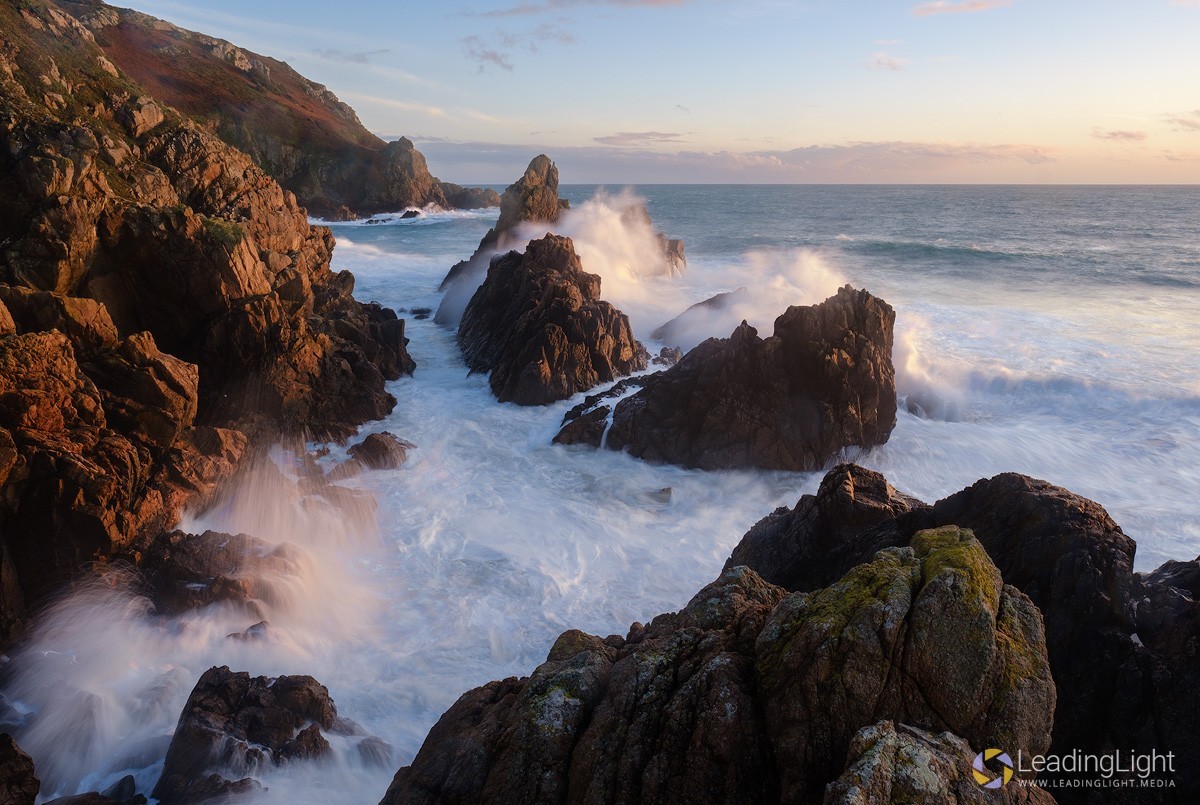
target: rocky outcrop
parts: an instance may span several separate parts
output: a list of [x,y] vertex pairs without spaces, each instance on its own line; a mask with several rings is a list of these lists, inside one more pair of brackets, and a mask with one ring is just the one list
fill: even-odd
[[1041,805],[1053,805],[1055,799],[1038,786],[1009,785],[989,790],[980,785],[971,773],[975,752],[962,738],[948,732],[938,734],[890,721],[882,721],[859,731],[850,743],[846,772],[825,789],[824,805],[867,805],[871,803],[934,802],[949,805],[991,805],[995,803],[1025,803]]
[[605,445],[645,459],[705,469],[752,467],[789,470],[817,470],[846,447],[885,444],[895,423],[896,399],[892,353],[894,312],[890,306],[866,292],[846,287],[820,305],[790,308],[776,320],[774,334],[764,340],[745,322],[727,339],[709,339],[689,352],[676,366],[646,378],[643,389],[615,405]]
[[917,534],[910,547],[885,550],[826,589],[810,594],[788,594],[745,568],[728,569],[678,613],[658,616],[647,628],[635,623],[625,639],[564,632],[531,677],[493,682],[465,694],[434,726],[411,766],[399,770],[382,803],[538,802],[809,802],[841,774],[855,733],[881,719],[899,720],[926,730],[948,731],[972,741],[1003,740],[1027,753],[1047,747],[1054,699],[1038,612],[1027,597],[1003,583],[980,544],[965,530],[946,528]]
[[687,263],[684,251],[684,242],[680,239],[670,239],[663,233],[655,229],[647,207],[642,202],[636,202],[625,207],[621,213],[621,222],[628,230],[650,232],[662,256],[661,265],[655,270],[648,272],[649,276],[660,276],[677,277],[682,275],[686,269]]
[[[1194,720],[1185,715],[1200,706],[1200,674],[1194,662],[1194,645],[1200,645],[1200,607],[1196,605],[1200,562],[1169,563],[1151,575],[1133,574],[1134,543],[1098,504],[1049,483],[1010,473],[987,479],[930,506],[896,492],[876,473],[848,464],[828,472],[817,495],[803,497],[794,509],[777,511],[756,525],[735,549],[726,567],[746,565],[796,591],[820,589],[877,551],[905,543],[919,530],[950,523],[971,528],[1007,581],[1028,595],[1044,616],[1048,654],[1058,693],[1052,752],[1175,752],[1173,787],[1141,792],[1150,801],[1185,801],[1200,793],[1200,764],[1180,749],[1200,740]],[[1089,801],[1122,802],[1122,788],[1086,791]],[[1062,801],[1077,801],[1082,789],[1055,790]]]
[[36,774],[33,761],[17,744],[8,733],[0,733],[0,801],[9,805],[33,805],[40,790],[40,782]]
[[246,437],[239,431],[197,425],[198,368],[160,351],[149,332],[120,338],[104,304],[47,292],[0,286],[0,318],[13,323],[9,328],[0,327],[0,518],[5,526],[0,541],[4,570],[0,577],[0,642],[9,643],[20,631],[31,605],[92,561],[126,550],[172,525],[184,503],[202,503],[233,472],[246,449]]
[[[147,93],[205,126],[230,145],[249,155],[255,164],[296,195],[309,211],[321,217],[344,218],[425,206],[495,206],[500,202],[495,192],[442,183],[430,174],[424,158],[405,137],[388,144],[365,128],[353,110],[323,86],[299,75],[285,62],[245,50],[223,40],[188,31],[136,11],[111,7],[92,0],[60,0],[58,5],[87,25],[113,74],[123,74],[144,87]],[[155,115],[162,121],[162,111],[151,105],[136,128],[153,128]]]
[[704,339],[704,334],[714,332],[714,323],[720,320],[740,304],[750,304],[748,288],[742,287],[732,291],[720,293],[691,306],[674,318],[655,329],[651,334],[651,338],[673,347],[690,349]]
[[258,791],[262,786],[246,772],[278,765],[321,759],[332,751],[325,734],[360,735],[362,730],[348,720],[340,717],[327,689],[310,676],[252,677],[246,672],[232,672],[227,667],[214,667],[203,674],[189,697],[173,735],[161,775],[152,794],[162,802],[194,803]]
[[485,280],[466,307],[458,332],[458,342],[470,370],[490,373],[490,387],[499,400],[526,405],[545,405],[647,367],[648,354],[634,338],[627,317],[600,297],[600,277],[584,272],[569,238],[551,235],[530,242],[524,255],[512,252],[492,262]]
[[499,217],[495,226],[488,231],[471,257],[454,265],[440,284],[439,290],[447,292],[435,316],[436,322],[449,325],[457,325],[467,304],[485,276],[492,257],[516,245],[515,229],[524,222],[553,224],[570,203],[558,197],[557,191],[559,179],[558,169],[547,155],[541,154],[533,159],[520,179],[509,186],[501,197]]

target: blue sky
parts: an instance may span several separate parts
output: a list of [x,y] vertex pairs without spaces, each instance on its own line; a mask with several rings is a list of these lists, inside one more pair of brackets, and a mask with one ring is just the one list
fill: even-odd
[[133,0],[131,7],[284,60],[352,105],[368,128],[389,139],[404,134],[419,144],[436,176],[457,182],[508,183],[539,150],[555,157],[565,182],[936,182],[1200,183],[1200,0],[972,0],[824,2],[677,0],[498,0],[494,2],[305,2],[210,0]]

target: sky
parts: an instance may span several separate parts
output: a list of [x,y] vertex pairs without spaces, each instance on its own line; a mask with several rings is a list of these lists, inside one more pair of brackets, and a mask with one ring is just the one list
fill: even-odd
[[322,2],[287,0],[125,0],[122,4],[283,60],[354,107],[366,127],[388,140],[407,135],[425,155],[435,176],[460,183],[508,184],[539,151],[554,157],[565,183],[1200,183],[1200,0],[744,0],[545,0]]

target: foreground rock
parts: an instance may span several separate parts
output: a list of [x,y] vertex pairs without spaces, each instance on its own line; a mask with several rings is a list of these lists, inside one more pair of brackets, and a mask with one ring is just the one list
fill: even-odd
[[251,793],[262,786],[245,772],[296,762],[317,760],[331,753],[326,734],[354,735],[363,733],[354,723],[340,717],[326,688],[310,676],[282,676],[273,680],[215,666],[203,674],[189,697],[172,738],[161,777],[152,794],[162,802],[192,803]]
[[33,805],[40,790],[40,782],[36,774],[33,761],[16,743],[8,733],[1,733],[0,738],[0,801],[8,805]]
[[648,354],[634,338],[627,317],[600,297],[600,277],[584,272],[569,238],[549,235],[529,243],[525,255],[513,252],[492,262],[485,280],[465,310],[457,337],[467,365],[473,371],[490,372],[490,387],[499,400],[541,406],[647,367]]
[[972,762],[976,753],[963,739],[948,732],[936,734],[902,724],[882,721],[859,731],[851,741],[845,773],[826,788],[824,805],[865,805],[872,803],[936,802],[957,805],[990,805],[994,803],[1037,803],[1041,805],[1053,805],[1055,799],[1042,788],[1013,785],[992,790],[985,789],[972,776]]
[[[1012,473],[986,479],[931,506],[896,492],[878,473],[845,464],[828,472],[817,495],[803,497],[794,509],[777,511],[753,527],[735,549],[726,567],[751,566],[765,578],[797,591],[819,589],[884,547],[905,544],[917,530],[952,523],[972,529],[1008,582],[1027,594],[1044,615],[1049,659],[1058,691],[1052,750],[1058,753],[1175,752],[1173,787],[1138,792],[1147,801],[1187,801],[1200,795],[1200,763],[1184,749],[1200,741],[1200,729],[1192,715],[1200,705],[1200,672],[1193,649],[1200,644],[1200,561],[1169,563],[1153,574],[1132,573],[1135,546],[1100,505],[1048,483]],[[1061,801],[1122,802],[1125,788],[1055,790]]]
[[221,139],[247,154],[314,214],[324,217],[352,217],[429,205],[464,207],[495,206],[500,202],[495,191],[443,183],[430,174],[423,155],[404,137],[388,144],[365,128],[353,110],[326,88],[295,72],[287,63],[237,47],[228,41],[188,31],[136,11],[108,6],[91,0],[63,0],[57,4],[85,24],[111,64],[138,83],[154,97],[211,128]]
[[947,528],[917,534],[910,547],[885,550],[829,587],[813,594],[788,594],[743,567],[727,570],[677,614],[660,615],[647,628],[635,623],[627,637],[598,638],[575,631],[563,633],[532,677],[494,682],[466,694],[438,721],[411,766],[399,770],[382,803],[471,802],[811,802],[842,772],[855,733],[883,718],[954,735],[975,743],[1000,740],[1026,751],[1042,751],[1048,744],[1054,698],[1038,611],[1026,597],[1004,583],[970,532]]
[[846,287],[820,305],[790,308],[776,320],[774,334],[764,340],[745,322],[727,339],[709,339],[691,351],[676,366],[647,378],[642,390],[616,404],[605,446],[653,461],[706,469],[749,467],[789,470],[817,470],[846,447],[885,444],[896,421],[896,397],[892,354],[894,313],[890,306],[866,292]]
[[559,198],[557,191],[559,180],[558,169],[548,156],[541,154],[532,160],[521,178],[507,188],[500,199],[500,212],[496,225],[488,231],[471,257],[454,265],[440,284],[439,290],[445,291],[445,296],[435,315],[435,322],[452,326],[457,325],[472,295],[486,274],[493,256],[517,245],[516,230],[521,223],[539,223],[552,224],[558,220],[561,212],[569,207],[569,201]]

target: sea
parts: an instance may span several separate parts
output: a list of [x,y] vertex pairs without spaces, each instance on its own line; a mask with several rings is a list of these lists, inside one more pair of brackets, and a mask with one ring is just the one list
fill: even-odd
[[[170,619],[156,615],[132,579],[77,587],[45,610],[28,642],[6,659],[4,696],[27,720],[16,739],[37,761],[44,797],[102,789],[129,773],[149,795],[186,697],[202,672],[215,664],[264,675],[311,674],[328,687],[341,713],[395,747],[392,763],[372,767],[355,750],[360,737],[333,736],[330,761],[238,770],[263,781],[262,802],[362,803],[379,801],[397,767],[410,762],[429,729],[462,692],[491,680],[529,674],[564,629],[625,635],[631,623],[680,608],[719,572],[731,549],[756,520],[816,490],[823,472],[701,471],[653,465],[613,451],[551,445],[565,412],[583,396],[537,409],[496,402],[483,375],[467,373],[452,329],[426,316],[443,302],[439,284],[450,265],[469,256],[497,216],[493,210],[384,215],[330,225],[337,239],[332,268],[354,272],[357,298],[404,310],[416,373],[389,385],[398,402],[392,415],[362,430],[390,432],[415,444],[401,469],[366,473],[339,483],[357,492],[348,504],[305,496],[284,481],[295,474],[297,445],[280,445],[273,464],[210,511],[188,513],[183,528],[244,532],[297,546],[303,561],[266,581],[262,618],[219,605]],[[602,296],[625,312],[650,351],[726,336],[744,319],[766,336],[787,306],[820,302],[846,283],[868,290],[894,306],[899,419],[887,444],[839,456],[883,472],[896,488],[931,503],[980,479],[1011,470],[1041,478],[1099,502],[1137,543],[1137,571],[1200,554],[1200,187],[568,185],[559,190],[572,204],[558,224],[523,230],[530,239],[550,230],[571,236],[586,270],[602,276]],[[743,287],[735,305],[692,322],[682,344],[658,344],[650,333],[697,301]],[[680,275],[664,270],[655,232],[684,240],[688,265]],[[266,641],[229,639],[261,618],[270,624]],[[347,457],[345,445],[331,445],[319,462],[329,470]],[[643,204],[653,225],[626,211]]]

